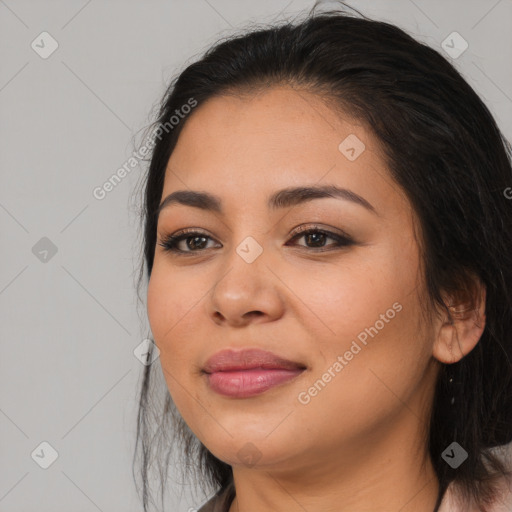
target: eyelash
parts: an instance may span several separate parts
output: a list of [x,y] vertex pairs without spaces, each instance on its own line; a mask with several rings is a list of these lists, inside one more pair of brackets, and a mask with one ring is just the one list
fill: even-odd
[[[196,253],[200,253],[208,249],[189,250],[185,251],[175,248],[180,241],[198,236],[214,240],[205,233],[189,229],[185,229],[171,235],[164,236],[159,244],[165,251],[173,253],[177,255],[190,255]],[[336,241],[334,245],[334,249],[326,249],[322,247],[318,248],[309,248],[305,246],[300,246],[315,252],[325,252],[353,245],[354,241],[349,237],[345,235],[339,235],[316,226],[311,226],[304,228],[302,227],[297,229],[290,240],[295,240],[313,233],[319,233],[324,234]]]

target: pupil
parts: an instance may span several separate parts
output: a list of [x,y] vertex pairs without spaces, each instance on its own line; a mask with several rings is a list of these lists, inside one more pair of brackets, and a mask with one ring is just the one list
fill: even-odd
[[[307,235],[308,239],[308,243],[313,237],[313,242],[312,243],[316,245],[314,246],[321,246],[324,244],[320,243],[324,240],[321,238],[325,236],[325,234],[321,233],[312,233]],[[314,239],[316,237],[320,237],[320,241],[318,238],[315,240]]]
[[[196,244],[195,241],[199,239],[204,241],[207,239],[203,236],[196,236],[194,237],[190,237],[186,240],[189,241],[193,240],[195,243],[187,244],[190,250],[191,249],[198,248],[198,247],[202,243]],[[203,247],[199,247],[200,248],[202,248]]]
[[[316,246],[323,246],[325,234],[321,233],[311,233],[306,235],[308,242],[306,243]],[[202,236],[197,236],[195,237],[189,237],[187,240],[187,244],[190,249],[199,248],[203,248],[206,237]],[[196,243],[197,240],[201,240],[203,242]]]

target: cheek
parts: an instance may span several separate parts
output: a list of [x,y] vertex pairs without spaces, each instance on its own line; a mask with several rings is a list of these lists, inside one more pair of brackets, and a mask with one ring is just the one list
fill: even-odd
[[166,350],[173,337],[180,328],[183,320],[192,310],[195,306],[199,306],[198,299],[194,293],[195,285],[189,280],[182,282],[177,275],[165,271],[162,265],[155,265],[148,284],[147,301],[147,314],[153,336],[160,350]]
[[155,265],[153,269],[148,285],[147,300],[147,309],[148,319],[155,342],[161,351],[162,347],[162,340],[165,330],[165,326],[168,325],[169,319],[172,309],[171,296],[168,284],[160,277],[158,270]]
[[147,312],[149,322],[155,343],[160,351],[160,362],[171,394],[179,393],[180,384],[189,386],[189,381],[193,377],[192,373],[193,365],[198,363],[198,355],[205,345],[204,337],[200,335],[200,323],[205,320],[199,318],[204,309],[205,287],[182,274],[170,272],[164,265],[155,265],[148,285],[147,300]]
[[338,278],[333,278],[334,273],[330,272],[330,278],[317,279],[313,288],[310,278],[296,289],[298,295],[307,297],[304,320],[311,318],[311,326],[321,325],[318,329],[314,326],[317,356],[314,362],[316,367],[307,384],[314,386],[319,379],[317,387],[321,389],[322,397],[314,400],[319,407],[323,407],[329,402],[351,404],[357,411],[362,401],[366,403],[373,402],[377,408],[385,399],[396,400],[390,389],[395,390],[399,396],[414,388],[430,357],[428,340],[420,326],[420,312],[418,298],[415,292],[415,272],[413,267],[410,273],[396,269],[393,264],[385,265],[381,256],[380,264],[360,268],[356,271],[340,273]]
[[191,327],[186,325],[187,317],[186,312],[191,309],[187,305],[189,301],[179,283],[167,273],[161,272],[160,266],[154,265],[148,286],[147,299],[147,312],[153,338],[160,352],[160,361],[162,372],[173,400],[180,410],[187,409],[187,400],[182,397],[182,390],[183,386],[189,387],[185,370],[190,367],[190,362],[193,337],[191,335],[185,344],[183,337],[183,330]]
[[[365,261],[353,259],[336,266],[326,266],[315,271],[315,273],[307,272],[286,276],[288,281],[293,283],[293,290],[298,299],[295,303],[302,309],[296,315],[313,335],[319,348],[336,351],[343,349],[347,342],[378,322],[378,330],[389,331],[388,325],[396,323],[394,319],[404,315],[396,311],[403,306],[410,287],[403,277],[395,274],[390,266],[385,264],[385,254]],[[381,313],[385,316],[384,320],[380,320]]]
[[[356,439],[374,435],[382,423],[390,421],[404,410],[404,403],[419,416],[418,404],[411,403],[411,399],[423,377],[429,358],[420,335],[411,328],[411,318],[414,308],[400,300],[403,309],[382,326],[378,317],[388,309],[372,308],[368,312],[354,309],[353,324],[338,322],[336,330],[338,337],[336,341],[322,343],[322,359],[309,378],[300,388],[301,395],[296,397],[297,424],[309,425],[325,443],[324,449],[328,450],[329,445],[342,439]],[[294,435],[300,437],[302,433],[297,431]],[[308,443],[306,437],[301,442]],[[365,339],[365,343],[361,342],[360,338]],[[361,333],[365,335],[358,338]]]

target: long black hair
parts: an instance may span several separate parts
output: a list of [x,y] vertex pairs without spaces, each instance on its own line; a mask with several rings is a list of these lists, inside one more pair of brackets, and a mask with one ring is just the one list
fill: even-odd
[[[407,195],[421,224],[420,250],[427,291],[425,301],[428,312],[437,306],[454,315],[443,301],[441,291],[461,297],[461,302],[472,306],[477,278],[486,286],[486,327],[476,347],[457,363],[440,367],[428,430],[428,448],[440,485],[440,497],[451,482],[457,483],[464,500],[474,499],[484,510],[496,497],[496,482],[511,473],[498,448],[512,441],[512,207],[509,191],[512,184],[511,147],[499,129],[488,108],[452,64],[437,51],[417,41],[395,25],[346,12],[343,8],[316,13],[316,5],[302,20],[281,22],[262,28],[253,28],[221,40],[173,79],[161,102],[154,127],[158,129],[150,155],[150,165],[144,180],[142,219],[143,233],[143,260],[138,283],[151,276],[156,241],[157,211],[162,195],[166,166],[187,118],[208,99],[221,94],[246,94],[282,83],[318,94],[371,128],[383,147],[391,177]],[[213,456],[188,428],[177,411],[167,390],[159,409],[151,409],[155,365],[145,366],[138,417],[136,453],[139,446],[145,512],[150,498],[147,474],[155,455],[159,462],[162,495],[173,443],[177,440],[185,457],[179,464],[195,469],[200,484],[220,492],[233,482],[232,467]],[[468,453],[468,459],[455,470],[445,462],[441,454],[455,440]],[[458,387],[457,399],[452,403],[454,381]]]

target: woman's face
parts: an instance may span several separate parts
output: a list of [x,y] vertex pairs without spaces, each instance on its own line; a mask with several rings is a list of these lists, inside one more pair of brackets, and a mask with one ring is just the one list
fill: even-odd
[[[148,291],[148,315],[169,391],[181,415],[198,438],[218,458],[234,466],[295,468],[359,457],[371,449],[380,450],[381,441],[387,439],[390,452],[401,443],[418,438],[418,429],[424,428],[433,387],[432,328],[423,325],[418,295],[423,289],[411,205],[389,176],[375,135],[346,116],[342,118],[313,94],[285,87],[278,87],[247,97],[221,96],[202,104],[188,118],[167,166],[162,200],[177,190],[207,193],[219,198],[219,211],[173,202],[162,209],[157,223],[158,239]],[[208,358],[223,350],[261,349],[302,365],[303,370],[251,370],[209,375],[203,372]],[[322,198],[304,195],[280,196],[284,200],[271,207],[267,201],[279,191],[290,188],[329,186],[349,190],[351,195]],[[167,251],[159,244],[164,238],[186,228],[200,233],[176,242],[182,253]],[[313,234],[297,234],[297,228],[317,227]],[[331,234],[347,237],[351,242],[338,242]],[[257,386],[270,382],[275,384],[267,388]]]

